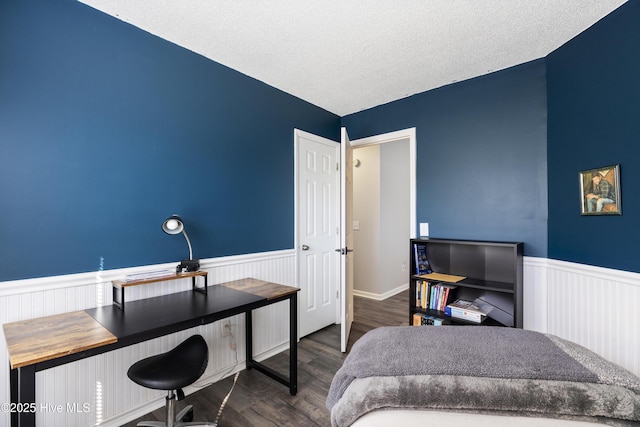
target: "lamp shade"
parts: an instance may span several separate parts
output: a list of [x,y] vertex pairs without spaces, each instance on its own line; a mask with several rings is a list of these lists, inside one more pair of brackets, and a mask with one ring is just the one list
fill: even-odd
[[163,231],[168,234],[173,235],[181,233],[184,229],[184,225],[182,220],[179,215],[174,214],[169,217],[163,222],[162,227]]
[[183,234],[188,245],[189,253],[189,259],[184,259],[177,267],[177,272],[186,271],[196,271],[200,269],[199,260],[193,258],[191,243],[185,229],[184,224],[180,216],[175,213],[162,222],[162,230],[166,233],[170,235]]

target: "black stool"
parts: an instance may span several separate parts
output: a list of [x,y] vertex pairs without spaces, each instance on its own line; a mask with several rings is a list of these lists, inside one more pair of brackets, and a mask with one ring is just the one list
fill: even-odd
[[189,422],[193,417],[193,410],[191,404],[182,410],[176,417],[175,412],[175,400],[181,400],[185,397],[182,388],[192,384],[205,372],[208,362],[208,349],[205,339],[200,335],[193,335],[168,352],[143,359],[132,365],[127,372],[128,377],[137,384],[148,388],[168,391],[166,399],[166,423],[154,421],[145,421],[138,423],[138,426],[169,427],[194,426],[217,426],[217,424],[202,422]]

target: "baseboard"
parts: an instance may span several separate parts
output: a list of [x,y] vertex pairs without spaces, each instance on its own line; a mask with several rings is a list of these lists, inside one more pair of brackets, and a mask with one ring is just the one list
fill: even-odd
[[373,293],[359,290],[355,289],[353,291],[353,295],[359,297],[376,300],[377,301],[381,301],[393,296],[410,288],[408,283],[400,286],[394,289],[388,291],[382,294]]

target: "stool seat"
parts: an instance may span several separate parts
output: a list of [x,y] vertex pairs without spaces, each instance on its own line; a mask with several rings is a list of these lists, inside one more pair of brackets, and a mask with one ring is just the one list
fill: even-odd
[[163,390],[178,390],[191,384],[198,380],[205,371],[208,363],[208,347],[204,338],[200,335],[193,335],[168,352],[143,359],[132,365],[127,372],[128,377],[134,382],[147,388]]

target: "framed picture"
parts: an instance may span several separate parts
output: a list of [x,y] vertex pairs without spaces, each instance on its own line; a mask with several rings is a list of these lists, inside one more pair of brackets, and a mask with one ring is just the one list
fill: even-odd
[[620,164],[583,171],[579,173],[580,183],[581,215],[621,215]]

